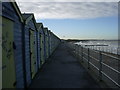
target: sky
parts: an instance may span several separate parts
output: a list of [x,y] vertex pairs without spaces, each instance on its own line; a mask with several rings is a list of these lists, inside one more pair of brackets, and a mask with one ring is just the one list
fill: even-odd
[[16,0],[19,7],[22,13],[34,13],[35,18],[37,22],[42,22],[44,26],[45,27],[46,27],[62,39],[118,39],[118,1],[120,0],[28,0]]

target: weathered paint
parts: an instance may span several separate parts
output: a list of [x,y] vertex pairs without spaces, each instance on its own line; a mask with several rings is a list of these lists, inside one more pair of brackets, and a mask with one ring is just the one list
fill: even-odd
[[44,47],[44,49],[43,47],[44,51],[44,63],[46,59],[46,37],[45,33],[44,28],[42,29],[43,33],[43,37],[44,35],[43,39],[44,43],[43,41]]
[[38,50],[37,48],[38,52],[38,61],[39,69],[41,67],[44,55],[43,57],[43,54],[45,52],[40,52],[42,51],[41,48],[42,50],[42,46],[41,42],[42,44],[42,39],[43,37],[41,35],[42,32],[40,31],[43,26],[42,23],[36,23],[37,29],[38,30],[37,37],[38,41],[37,39],[38,45]]
[[41,46],[41,50],[40,48],[41,54],[41,64],[44,64],[45,60],[45,51],[44,47],[45,49],[45,44],[44,35],[43,28],[41,28],[40,30],[40,34],[41,44],[40,42]]
[[31,67],[30,54],[30,34],[29,27],[25,26],[24,30],[25,32],[25,36],[24,34],[25,38],[25,42],[24,40],[25,44],[25,57],[26,71],[27,71],[26,76],[26,81],[27,87],[30,85],[31,81],[31,68],[29,67]]
[[47,60],[49,56],[48,55],[48,29],[46,28],[44,28],[45,36],[45,60]]
[[[19,11],[15,2],[4,2],[3,4],[2,2],[2,16],[13,21],[14,22],[13,25],[13,30],[11,31],[13,34],[13,42],[12,46],[13,44],[14,53],[15,69],[16,79],[16,83],[15,81],[14,86],[16,86],[18,88],[24,88],[25,84],[24,71],[23,66],[24,68],[23,63],[23,57],[22,44],[23,46],[22,39],[22,21],[19,15],[22,13],[18,12]],[[6,83],[10,83],[9,81]],[[8,75],[9,75],[9,71],[8,74],[6,73]],[[12,4],[14,3],[14,5]],[[14,64],[13,65],[14,67]]]
[[35,44],[34,31],[32,30],[30,30],[30,51],[31,57],[30,55],[31,61],[31,69],[32,79],[33,79],[36,73],[36,64],[35,51]]
[[41,48],[40,41],[40,34],[38,30],[37,35],[37,42],[38,50],[37,48],[38,52],[38,68],[42,67],[41,66],[41,61],[40,63],[41,59],[40,48]]
[[15,88],[14,83],[15,85],[16,80],[15,71],[14,53],[13,44],[13,30],[14,22],[10,20],[3,17],[2,20],[3,21],[2,24],[2,77],[3,75],[2,79],[3,77],[2,82],[2,88]]
[[51,54],[51,41],[50,30],[48,32],[48,53],[50,57]]
[[[36,24],[34,23],[36,23],[34,19],[34,15],[31,13],[26,13],[22,14],[25,24],[24,31],[25,29],[25,55],[28,55],[25,57],[26,65],[26,72],[27,70],[26,76],[27,82],[27,86],[29,86],[32,80],[30,79],[33,79],[38,70],[38,61],[37,46],[37,35]],[[31,39],[35,40],[34,41],[34,51],[32,51],[34,53],[34,60],[34,61],[32,61],[33,59],[31,56],[31,48],[32,50],[31,46],[31,42],[32,44]],[[31,29],[33,33],[32,34],[34,35],[31,36]],[[34,62],[36,64],[34,64],[32,63]]]
[[53,33],[51,31],[50,35],[51,39],[51,51],[50,49],[51,53],[56,49],[56,48],[59,44],[60,43],[60,39]]
[[[7,68],[8,67],[10,67],[8,71],[8,72],[3,73],[4,77],[3,82],[4,87],[12,87],[20,88],[24,88],[27,83],[27,87],[29,86],[36,73],[38,72],[38,68],[42,67],[40,65],[44,64],[46,58],[47,60],[48,56],[49,58],[50,52],[52,53],[55,49],[57,46],[59,42],[59,38],[56,37],[53,33],[51,34],[49,39],[48,30],[44,31],[43,24],[41,28],[40,27],[40,32],[38,32],[36,26],[36,22],[33,14],[30,14],[26,17],[22,16],[20,11],[16,3],[14,2],[5,2],[7,3],[3,3],[2,12],[2,17],[7,20],[3,20],[3,21],[10,20],[4,23],[8,26],[4,27],[9,29],[4,30],[3,34],[3,37],[7,37],[4,33],[8,32],[10,35],[7,36],[10,37],[12,36],[14,38],[9,38],[10,44],[9,46],[6,46],[9,48],[8,52],[8,56],[12,55],[11,54],[14,56],[10,58],[13,58],[9,60],[12,60],[9,65],[7,62],[6,57],[1,60],[5,61],[3,64],[3,69],[6,68],[6,65],[4,65],[5,64],[7,63]],[[7,56],[7,52],[2,52],[6,54],[2,54]],[[9,73],[11,74],[10,78],[6,76],[10,74]],[[9,21],[13,23],[11,24],[6,24],[10,22]],[[13,47],[14,48],[10,50],[11,47]],[[9,54],[9,52],[12,52],[10,55]],[[9,26],[13,28],[8,28]],[[10,46],[11,44],[13,46]],[[12,44],[10,43],[13,42]],[[10,79],[11,81],[8,80]],[[24,21],[23,19],[24,17]],[[52,51],[50,50],[54,50]],[[13,83],[13,87],[12,85]],[[50,47],[52,48],[49,48]],[[3,48],[2,49],[3,51]]]
[[35,45],[34,43],[35,53],[35,63],[36,61],[35,68],[35,75],[37,73],[39,66],[38,62],[39,64],[38,57],[38,41],[36,40],[38,40],[37,36],[38,32],[36,27],[36,31],[35,29],[34,34],[35,42],[34,40]]

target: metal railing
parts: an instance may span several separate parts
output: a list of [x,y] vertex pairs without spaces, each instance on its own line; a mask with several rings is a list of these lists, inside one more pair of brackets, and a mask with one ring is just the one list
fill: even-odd
[[120,60],[118,57],[120,55],[117,55],[113,54],[113,55],[100,51],[93,50],[89,48],[82,47],[82,46],[71,43],[69,43],[66,45],[74,51],[71,52],[75,53],[76,56],[80,58],[78,59],[82,62],[86,63],[86,64],[85,68],[86,67],[89,69],[93,69],[93,70],[96,74],[97,75],[99,80],[102,81],[106,82],[109,85],[111,85],[111,82],[116,88],[116,85],[119,89],[120,87],[120,83],[119,78],[120,72],[119,68]]

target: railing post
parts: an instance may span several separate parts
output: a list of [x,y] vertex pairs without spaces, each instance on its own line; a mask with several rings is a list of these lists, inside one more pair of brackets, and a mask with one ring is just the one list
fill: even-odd
[[81,47],[81,53],[82,63],[83,61],[83,47]]
[[80,46],[79,44],[78,51],[79,49],[78,55],[80,58]]
[[74,50],[74,44],[71,45]]
[[76,51],[77,49],[76,54],[77,56],[78,52],[78,45],[76,45]]
[[79,61],[79,45],[77,45],[77,58]]
[[100,50],[99,53],[99,80],[102,81],[102,54]]
[[78,45],[76,45],[76,56],[78,53]]
[[77,49],[78,51],[78,56],[79,54],[79,44]]
[[77,45],[75,43],[75,56],[77,53]]
[[89,49],[88,47],[88,69],[90,69],[90,64],[89,66],[90,59],[89,54],[90,56]]
[[74,43],[73,47],[74,45],[75,54],[76,52],[76,45]]
[[79,44],[77,47],[78,52],[77,53],[78,61],[79,59]]

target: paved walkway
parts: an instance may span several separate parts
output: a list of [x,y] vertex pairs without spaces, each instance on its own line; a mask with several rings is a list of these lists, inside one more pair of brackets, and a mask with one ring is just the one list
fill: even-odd
[[67,51],[67,47],[63,44],[60,44],[59,46],[53,54],[48,61],[36,76],[36,77],[33,81],[30,87],[31,88],[99,88],[98,84],[95,82],[87,72],[80,64],[75,57],[74,57]]

